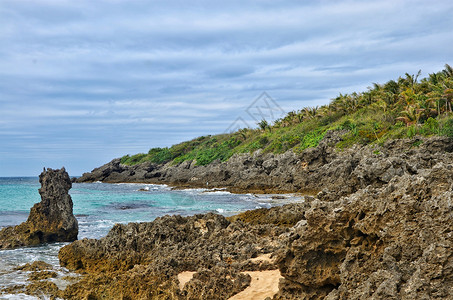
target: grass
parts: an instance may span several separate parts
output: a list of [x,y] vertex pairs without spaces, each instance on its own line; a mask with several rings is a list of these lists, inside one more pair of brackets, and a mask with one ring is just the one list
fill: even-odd
[[[329,130],[344,132],[342,140],[335,145],[339,149],[348,148],[355,144],[381,144],[390,139],[406,138],[439,135],[453,138],[453,69],[447,64],[446,69],[440,72],[432,74],[418,82],[418,76],[407,74],[396,81],[392,80],[382,85],[376,84],[364,92],[338,96],[328,105],[312,108],[304,108],[297,112],[293,112],[271,124],[263,120],[256,129],[241,129],[233,133],[203,136],[165,148],[152,148],[146,153],[126,155],[121,158],[121,164],[132,165],[147,162],[160,164],[170,162],[177,164],[182,162],[195,160],[197,165],[206,165],[214,161],[225,161],[237,153],[251,153],[260,149],[265,153],[283,153],[289,150],[300,152],[308,148],[316,147]],[[414,146],[420,146],[419,142],[415,141]]]

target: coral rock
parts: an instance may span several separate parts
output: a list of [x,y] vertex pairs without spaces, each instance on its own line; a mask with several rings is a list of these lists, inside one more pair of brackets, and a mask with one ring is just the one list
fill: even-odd
[[4,228],[0,232],[0,249],[5,249],[36,245],[44,243],[73,241],[77,239],[78,231],[78,223],[73,214],[73,203],[71,197],[68,192],[72,185],[71,181],[68,174],[65,169],[55,170],[49,168],[44,170],[39,177],[41,185],[39,192],[41,196],[41,201],[32,207],[27,221],[17,226]]

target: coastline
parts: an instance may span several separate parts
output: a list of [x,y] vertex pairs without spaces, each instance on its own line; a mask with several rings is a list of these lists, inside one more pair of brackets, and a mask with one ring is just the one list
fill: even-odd
[[[213,214],[196,215],[191,217],[167,216],[148,223],[133,223],[115,226],[106,237],[96,240],[79,240],[64,247],[60,252],[60,263],[68,269],[85,274],[81,280],[65,291],[65,298],[102,297],[117,299],[124,297],[141,297],[147,299],[227,299],[246,289],[252,279],[241,272],[278,270],[283,278],[279,282],[279,289],[272,299],[362,299],[366,298],[389,299],[417,299],[421,298],[444,299],[453,293],[453,257],[450,250],[453,246],[452,204],[453,167],[450,153],[438,153],[448,161],[433,161],[435,165],[429,168],[420,168],[413,174],[397,174],[386,183],[374,187],[369,185],[347,196],[332,200],[323,200],[316,197],[307,197],[305,202],[266,209],[250,210],[233,217],[226,218]],[[178,274],[191,271],[192,277],[181,289]],[[264,255],[274,262],[254,260]]]
[[296,153],[290,150],[282,154],[263,153],[259,151],[249,154],[235,155],[225,162],[214,162],[206,166],[197,166],[195,161],[187,161],[174,165],[170,163],[162,164],[144,163],[132,166],[121,164],[119,159],[115,159],[108,163],[89,172],[74,180],[79,183],[101,181],[107,183],[121,183],[165,184],[175,189],[196,188],[219,188],[234,193],[278,194],[295,193],[314,196],[327,200],[332,200],[355,192],[369,185],[376,187],[386,184],[396,176],[416,173],[418,169],[429,168],[439,161],[449,161],[448,155],[453,151],[453,143],[449,137],[418,137],[410,139],[390,140],[381,145],[356,145],[347,149],[340,149],[335,146],[342,140],[342,131],[328,131],[317,147],[307,149],[300,153]]
[[[118,299],[130,298],[157,299],[227,299],[247,289],[251,284],[250,272],[278,270],[283,278],[279,280],[278,289],[271,299],[417,299],[421,298],[444,299],[453,294],[453,224],[451,220],[453,213],[453,141],[447,138],[435,137],[412,140],[394,140],[379,146],[357,146],[351,150],[337,151],[327,142],[296,157],[297,167],[289,159],[290,167],[279,163],[267,175],[273,178],[272,171],[288,170],[280,177],[293,179],[287,186],[299,186],[302,181],[318,184],[319,192],[312,196],[306,196],[304,202],[247,211],[231,217],[210,213],[184,217],[176,215],[160,217],[151,222],[116,224],[104,238],[79,240],[64,246],[59,253],[60,265],[82,276],[63,291],[55,289],[49,294],[63,298]],[[104,172],[105,177],[119,178],[118,174],[131,172],[130,167],[115,165],[121,169],[109,169],[113,164],[107,164],[91,173]],[[259,153],[240,160],[257,159],[243,169],[258,169],[275,158],[264,159]],[[253,186],[261,177],[246,176],[238,169],[235,175],[245,182],[243,186]],[[192,276],[182,287],[177,275],[190,271]],[[305,159],[312,153],[328,153],[321,162],[315,155],[308,163]],[[193,165],[182,178],[190,178],[198,167]],[[226,164],[213,164],[213,170],[228,168]],[[275,187],[281,187],[282,181],[275,181]],[[177,165],[174,172],[180,171],[182,167]],[[271,260],[255,259],[264,256]],[[133,169],[144,170],[144,165]],[[174,174],[166,177],[176,179]]]

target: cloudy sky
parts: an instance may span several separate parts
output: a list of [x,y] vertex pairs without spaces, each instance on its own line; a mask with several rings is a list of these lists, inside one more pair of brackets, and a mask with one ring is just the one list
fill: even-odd
[[0,0],[0,176],[38,175],[44,166],[55,168],[65,166],[71,175],[79,175],[113,159],[129,153],[147,152],[149,148],[166,146],[202,135],[222,133],[239,117],[254,126],[245,110],[264,90],[285,111],[325,104],[340,93],[364,90],[373,83],[395,79],[407,72],[414,75],[420,68],[423,76],[442,69],[445,63],[453,64],[453,4],[452,0],[420,1],[397,0],[385,1],[235,1],[130,1]]

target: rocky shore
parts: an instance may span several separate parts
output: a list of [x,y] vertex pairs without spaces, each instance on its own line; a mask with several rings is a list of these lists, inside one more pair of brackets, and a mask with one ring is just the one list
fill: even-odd
[[318,146],[301,153],[237,155],[226,162],[202,167],[189,162],[178,165],[161,165],[145,164],[132,167],[121,165],[117,159],[81,177],[78,181],[131,182],[169,183],[175,185],[205,186],[208,179],[210,188],[225,186],[234,191],[251,190],[301,192],[310,192],[303,203],[295,203],[273,208],[248,211],[229,218],[214,214],[195,215],[190,217],[164,216],[152,222],[115,225],[105,238],[78,240],[60,249],[59,258],[62,266],[81,274],[80,279],[62,291],[57,289],[46,294],[67,299],[230,299],[249,299],[240,296],[256,279],[251,272],[262,271],[277,273],[278,289],[268,297],[275,299],[452,299],[453,293],[453,140],[441,137],[390,141],[381,146],[358,146],[342,151],[336,149],[334,144],[341,139],[338,132],[330,132]]
[[334,146],[341,140],[344,131],[329,131],[317,147],[307,149],[298,155],[292,151],[281,154],[264,153],[257,151],[252,154],[236,154],[225,162],[214,162],[206,166],[197,166],[195,161],[188,161],[175,165],[171,163],[158,165],[150,162],[131,166],[121,164],[120,159],[116,159],[78,178],[75,182],[91,182],[100,181],[110,183],[129,182],[152,183],[163,183],[175,186],[220,188],[225,187],[234,192],[278,193],[297,192],[314,195],[320,191],[327,192],[322,196],[335,198],[350,194],[369,185],[380,186],[387,183],[395,176],[401,176],[405,174],[416,174],[419,169],[431,168],[440,161],[452,161],[453,142],[448,138],[439,137],[391,140],[380,146],[376,145],[366,146],[356,145],[348,149],[340,150]]
[[[152,223],[116,225],[107,236],[100,240],[81,240],[64,247],[60,253],[61,264],[69,268],[87,274],[82,281],[67,291],[69,296],[100,298],[107,297],[128,298],[134,295],[150,299],[226,299],[246,287],[250,279],[241,272],[248,270],[279,270],[282,276],[275,299],[450,299],[453,295],[453,187],[452,140],[434,138],[423,140],[393,140],[380,149],[357,148],[340,153],[329,152],[325,160],[303,160],[310,156],[306,154],[292,165],[308,162],[304,167],[311,174],[328,174],[327,165],[338,165],[318,186],[326,188],[315,197],[307,197],[304,203],[246,212],[228,219],[212,214],[184,218],[177,216],[159,218]],[[193,278],[181,289],[178,284],[177,274],[184,271],[196,272]],[[271,260],[253,260],[266,254]],[[265,162],[250,164],[256,169]],[[311,153],[322,150],[314,148]]]
[[56,242],[65,242],[77,240],[78,230],[78,223],[73,213],[73,205],[71,197],[68,192],[72,185],[71,181],[68,174],[64,169],[54,170],[49,168],[40,174],[39,179],[41,186],[39,193],[41,197],[41,201],[33,206],[30,211],[27,221],[17,226],[3,228],[0,232],[0,249],[8,249],[26,246],[35,246],[43,243]]

